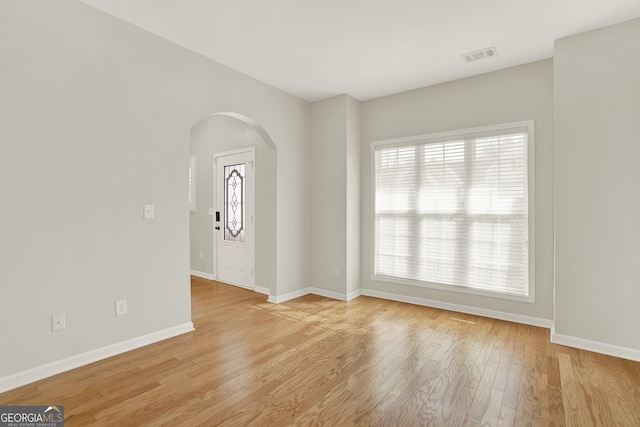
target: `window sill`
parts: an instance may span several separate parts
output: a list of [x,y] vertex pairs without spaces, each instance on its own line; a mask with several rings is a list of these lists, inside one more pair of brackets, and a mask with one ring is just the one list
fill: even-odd
[[401,278],[390,276],[378,275],[374,274],[370,276],[372,281],[391,283],[422,288],[442,290],[450,292],[476,295],[496,299],[502,299],[528,303],[535,303],[535,297],[532,287],[530,290],[530,296],[523,296],[484,290],[461,286],[414,280]]

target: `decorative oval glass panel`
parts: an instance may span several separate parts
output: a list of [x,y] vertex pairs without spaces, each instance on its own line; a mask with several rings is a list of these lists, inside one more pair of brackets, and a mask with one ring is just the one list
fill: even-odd
[[245,168],[245,164],[239,164],[225,166],[224,174],[225,178],[224,210],[225,218],[225,228],[224,239],[228,241],[244,242],[245,206],[245,190],[244,186]]

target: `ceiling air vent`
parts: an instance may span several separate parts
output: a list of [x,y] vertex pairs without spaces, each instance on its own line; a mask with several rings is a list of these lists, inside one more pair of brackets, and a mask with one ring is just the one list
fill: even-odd
[[487,48],[462,55],[465,62],[467,63],[497,55],[496,49],[495,47]]

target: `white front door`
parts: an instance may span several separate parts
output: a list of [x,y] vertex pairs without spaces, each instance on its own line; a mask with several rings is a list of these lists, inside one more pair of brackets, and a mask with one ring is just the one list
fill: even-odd
[[215,173],[214,180],[216,207],[216,214],[214,218],[214,226],[216,253],[216,268],[218,281],[253,289],[255,285],[254,268],[255,250],[254,203],[255,181],[255,152],[254,148],[218,154],[214,156]]

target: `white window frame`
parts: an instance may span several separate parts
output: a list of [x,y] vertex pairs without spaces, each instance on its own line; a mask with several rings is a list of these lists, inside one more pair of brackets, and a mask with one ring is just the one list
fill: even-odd
[[[401,138],[372,141],[370,148],[370,165],[371,192],[370,259],[371,263],[370,274],[371,280],[375,281],[450,291],[460,293],[471,294],[530,303],[535,303],[535,181],[535,149],[534,120],[522,121],[450,131],[419,135]],[[527,151],[528,221],[528,296],[521,296],[454,285],[407,279],[390,276],[376,275],[375,270],[376,235],[375,235],[376,221],[376,196],[375,155],[376,147],[381,145],[404,144],[428,140],[433,141],[438,139],[445,140],[472,135],[476,136],[484,133],[493,134],[502,130],[514,129],[512,128],[526,128],[528,136]]]

